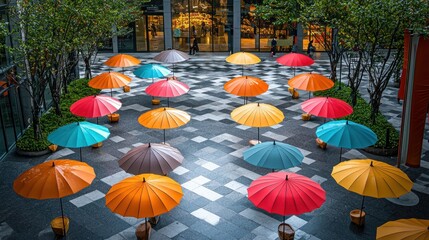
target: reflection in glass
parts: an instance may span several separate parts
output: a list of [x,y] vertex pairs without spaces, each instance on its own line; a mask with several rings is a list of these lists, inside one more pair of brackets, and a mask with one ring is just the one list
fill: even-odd
[[142,17],[136,21],[135,30],[136,28],[136,50],[139,51],[146,51],[148,50],[147,45],[147,38],[146,21],[146,17]]
[[161,15],[148,15],[148,25],[149,33],[148,31],[149,39],[149,51],[163,51],[164,49],[164,25],[163,16]]
[[172,0],[172,22],[173,48],[181,50],[186,52],[190,51],[191,42],[196,38],[199,46],[199,51],[207,52],[208,51],[228,51],[228,40],[231,36],[224,30],[226,26],[232,25],[232,21],[228,21],[228,5],[229,1],[232,14],[232,1],[222,0],[205,1],[205,0],[198,1],[194,0]]
[[126,28],[123,28],[121,33],[118,37],[118,48],[119,52],[127,52],[134,51],[135,48],[134,43],[134,30],[135,22],[131,22]]
[[332,32],[330,28],[316,25],[310,25],[309,27],[304,30],[303,45],[304,50],[307,51],[309,40],[313,40],[312,44],[316,51],[326,51],[324,45],[324,44],[331,45],[332,43]]

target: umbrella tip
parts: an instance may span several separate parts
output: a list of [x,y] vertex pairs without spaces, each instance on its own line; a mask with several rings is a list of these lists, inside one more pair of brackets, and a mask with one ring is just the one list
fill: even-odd
[[285,180],[288,180],[288,176],[287,174]]
[[56,162],[52,161],[52,167],[55,167],[55,163]]
[[148,147],[151,147],[151,143],[148,143]]
[[257,106],[260,106],[260,103],[258,101]]
[[370,166],[373,167],[373,161],[371,161]]
[[144,176],[143,179],[143,183],[147,182],[146,181]]
[[276,141],[274,139],[273,144],[274,145],[276,145]]

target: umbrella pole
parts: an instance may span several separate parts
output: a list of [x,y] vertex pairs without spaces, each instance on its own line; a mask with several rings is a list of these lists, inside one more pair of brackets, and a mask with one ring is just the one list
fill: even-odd
[[244,65],[242,65],[242,76],[244,76]]
[[96,119],[96,123],[99,124],[98,120],[98,116]]
[[167,98],[167,105],[169,108],[169,98]]
[[80,146],[79,150],[80,154],[80,160],[82,163],[82,148]]
[[60,198],[60,203],[61,213],[63,228],[63,234],[66,239],[66,232],[65,223],[63,209],[62,198]]
[[259,137],[260,133],[259,126],[258,129],[258,137],[257,141],[258,139],[257,144],[259,144],[260,140],[260,135]]
[[361,225],[362,217],[362,213],[364,206],[364,202],[365,196],[363,196],[360,210],[359,223],[359,227]]
[[113,89],[111,87],[111,97],[113,97]]
[[145,222],[146,234],[146,240],[150,239],[149,238],[149,235],[147,222],[148,222],[147,218],[145,218]]
[[340,151],[339,162],[341,162],[342,158],[342,148],[341,146]]
[[163,141],[165,145],[165,129],[163,129]]
[[293,68],[293,74],[295,77],[295,67],[291,67]]

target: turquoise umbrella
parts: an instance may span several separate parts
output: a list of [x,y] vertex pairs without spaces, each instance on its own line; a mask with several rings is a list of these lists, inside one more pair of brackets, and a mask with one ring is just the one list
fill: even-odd
[[80,148],[80,160],[82,160],[81,148],[89,146],[101,142],[105,140],[109,137],[110,133],[109,129],[103,126],[85,121],[80,122],[74,122],[70,124],[62,126],[57,129],[48,135],[48,140],[52,143],[63,147],[76,148]]
[[341,156],[342,148],[364,148],[375,144],[378,140],[376,134],[369,128],[363,125],[347,120],[338,120],[329,122],[322,125],[317,128],[316,133],[317,137],[323,141],[329,144],[340,148],[340,162],[341,160]]
[[276,169],[280,170],[282,169],[286,169],[297,166],[301,164],[304,157],[298,148],[291,145],[280,142],[272,141],[274,142],[264,142],[256,145],[250,148],[243,152],[244,160],[249,163],[258,166],[271,169]]
[[150,63],[152,64],[147,64],[140,67],[134,71],[133,70],[134,75],[135,75],[140,78],[145,78],[147,79],[152,78],[152,82],[153,82],[153,78],[162,78],[170,74],[171,72],[169,69],[159,64],[154,64]]

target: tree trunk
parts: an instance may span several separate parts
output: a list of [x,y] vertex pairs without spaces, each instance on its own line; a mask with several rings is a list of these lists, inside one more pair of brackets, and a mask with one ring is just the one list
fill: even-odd
[[32,121],[33,135],[35,140],[37,141],[41,139],[42,135],[41,127],[40,122],[41,109],[36,101],[32,100],[33,104],[34,105],[32,113]]
[[90,79],[92,78],[91,68],[90,59],[92,57],[88,56],[86,57],[84,57],[85,69],[85,78]]

